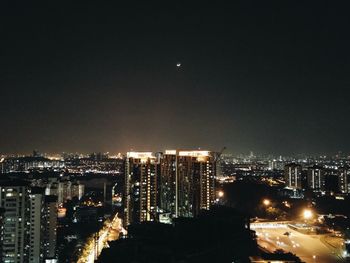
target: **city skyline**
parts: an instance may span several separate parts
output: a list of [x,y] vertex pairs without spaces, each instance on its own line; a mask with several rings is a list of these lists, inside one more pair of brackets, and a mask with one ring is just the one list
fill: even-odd
[[48,1],[44,3],[8,1],[0,1],[0,259],[4,263],[111,263],[117,262],[134,263],[248,262],[329,263],[350,262],[350,108],[350,38],[348,32],[350,27],[349,2],[329,1],[254,1],[240,0],[227,3],[185,1],[142,2],[98,1]]
[[271,152],[267,153],[261,152],[256,152],[248,150],[243,152],[233,152],[232,150],[225,147],[213,149],[214,148],[196,147],[186,147],[182,148],[174,147],[163,147],[161,148],[151,147],[149,148],[129,148],[128,150],[122,151],[115,150],[111,151],[103,151],[99,150],[91,151],[73,151],[51,152],[41,151],[41,149],[33,149],[28,151],[18,152],[0,152],[0,156],[5,157],[43,157],[57,159],[59,155],[63,158],[64,155],[88,156],[95,154],[106,154],[113,158],[118,157],[126,156],[130,152],[159,153],[165,153],[171,149],[175,149],[178,151],[209,151],[218,153],[222,151],[224,156],[240,157],[253,158],[257,157],[262,158],[273,158],[277,160],[281,158],[340,158],[350,158],[350,152],[344,152],[340,151],[329,153],[322,152],[320,153],[309,153],[301,152],[285,154]]
[[[148,258],[159,254],[159,260],[150,262],[169,262],[174,254],[183,256],[187,254],[187,249],[203,249],[203,245],[195,245],[192,239],[205,240],[210,252],[216,246],[204,238],[222,241],[223,233],[231,233],[227,240],[241,246],[240,250],[227,247],[231,254],[215,253],[212,258],[228,258],[222,262],[232,262],[232,257],[249,258],[249,262],[269,262],[268,258],[288,262],[314,262],[316,257],[321,262],[346,262],[349,256],[349,244],[350,160],[349,156],[287,157],[261,156],[250,153],[244,156],[222,155],[224,148],[218,153],[205,149],[168,149],[161,152],[130,152],[116,156],[106,153],[47,155],[35,150],[31,156],[2,156],[0,163],[0,228],[4,237],[0,243],[2,261],[27,262],[76,262],[80,263],[113,262],[116,257],[130,259],[137,257]],[[153,246],[150,251],[141,249],[137,256],[123,245],[129,248]],[[236,235],[246,238],[244,242],[239,237],[239,243],[234,242]],[[333,246],[327,246],[324,240],[332,242]],[[229,230],[229,221],[236,230]],[[137,238],[141,232],[145,240]],[[164,247],[171,249],[164,255]],[[213,229],[212,234],[208,234],[207,229]],[[215,233],[219,234],[215,239],[211,236]],[[24,246],[26,240],[30,240],[29,245]],[[213,261],[206,258],[200,262]],[[274,253],[281,248],[284,252]],[[193,229],[196,233],[188,234]],[[151,242],[158,239],[162,242]]]
[[349,124],[347,120],[349,89],[349,39],[346,34],[349,23],[345,5],[338,3],[282,3],[274,4],[240,1],[227,6],[187,4],[185,9],[180,3],[170,7],[144,4],[133,7],[99,3],[80,5],[72,3],[37,5],[27,3],[20,6],[13,3],[2,3],[2,62],[0,66],[1,111],[0,152],[29,152],[36,147],[46,152],[126,151],[131,148],[156,150],[165,145],[176,148],[202,148],[219,149],[225,145],[234,152],[254,152],[287,154],[304,152],[312,154],[350,152]]

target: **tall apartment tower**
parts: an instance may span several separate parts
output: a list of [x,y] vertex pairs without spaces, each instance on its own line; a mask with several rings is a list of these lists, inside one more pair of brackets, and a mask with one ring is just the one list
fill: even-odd
[[29,263],[40,263],[46,260],[52,260],[57,259],[56,254],[56,245],[57,215],[57,196],[45,196],[45,188],[35,187],[30,188],[29,200],[29,204],[30,216],[26,221],[30,222],[29,229]]
[[9,181],[4,181],[0,182],[0,206],[3,210],[3,220],[1,242],[2,247],[0,249],[2,253],[0,256],[0,262],[20,263],[29,261],[29,237],[28,232],[29,232],[27,219],[29,218],[29,189],[27,183],[20,181]]
[[165,212],[169,212],[172,217],[190,217],[198,215],[199,212],[202,208],[208,210],[215,200],[215,189],[216,163],[214,153],[209,151],[196,151],[166,150],[161,161],[161,168],[160,207]]
[[348,167],[342,167],[338,169],[338,182],[339,192],[345,194],[349,194],[350,192],[350,168]]
[[[41,263],[50,258],[45,251],[46,246],[52,245],[56,246],[56,236],[49,241],[45,242],[51,235],[45,226],[49,220],[52,227],[56,232],[56,224],[57,216],[54,218],[49,218],[45,204],[44,188],[35,187],[31,187],[25,182],[16,180],[0,181],[0,207],[3,211],[2,216],[1,243],[0,241],[1,249],[0,262],[4,262],[15,263],[19,262],[24,263]],[[52,213],[57,215],[57,209],[53,208]]]
[[4,216],[5,210],[4,208],[0,208],[0,259],[2,259],[3,251],[2,252],[3,247],[4,235],[4,226],[3,228],[4,220]]
[[125,175],[124,208],[124,225],[127,226],[132,223],[137,223],[145,221],[154,221],[156,216],[157,208],[158,204],[157,197],[158,196],[157,183],[160,171],[158,158],[151,152],[128,152],[125,161]]
[[172,151],[168,150],[162,157],[161,162],[161,166],[160,189],[160,207],[163,212],[170,213],[171,217],[176,217],[178,214],[178,165],[177,167],[178,162],[178,158],[177,151]]
[[309,188],[314,190],[315,191],[324,191],[325,189],[325,174],[323,168],[315,165],[316,166],[309,167],[308,170],[307,176],[308,186]]
[[56,195],[58,198],[58,204],[60,204],[64,203],[68,200],[70,200],[73,198],[77,198],[80,200],[84,194],[84,189],[85,189],[84,185],[79,183],[79,181],[72,181],[68,179],[57,180],[55,177],[54,179],[49,182],[46,187],[45,192],[46,195]]
[[43,244],[44,232],[42,228],[43,204],[44,206],[44,189],[40,188],[35,188],[30,190],[29,199],[29,203],[30,217],[26,221],[30,223],[29,226],[29,263],[38,263],[43,262]]
[[44,258],[48,260],[58,259],[57,258],[56,250],[57,236],[57,196],[48,195],[44,197],[44,212],[42,226],[44,230],[45,234],[43,240]]
[[293,163],[285,165],[284,172],[285,181],[286,187],[294,189],[301,189],[302,187],[302,166],[298,164]]

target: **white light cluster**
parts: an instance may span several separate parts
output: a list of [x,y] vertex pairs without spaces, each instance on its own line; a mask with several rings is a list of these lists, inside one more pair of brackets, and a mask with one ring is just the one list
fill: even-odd
[[178,151],[174,150],[165,150],[165,154],[170,155],[176,155],[176,152]]
[[179,156],[184,156],[199,157],[204,156],[208,157],[210,156],[210,152],[208,151],[179,151]]
[[155,157],[152,152],[127,152],[127,157],[130,158],[135,158],[144,159],[151,158],[155,158]]

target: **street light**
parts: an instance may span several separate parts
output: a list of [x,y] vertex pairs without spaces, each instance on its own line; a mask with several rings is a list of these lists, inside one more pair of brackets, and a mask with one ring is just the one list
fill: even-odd
[[308,220],[309,218],[310,220],[313,216],[313,214],[311,210],[310,209],[306,209],[303,211],[303,215],[304,219]]
[[218,193],[218,197],[221,198],[224,196],[224,192],[220,190]]
[[268,199],[264,199],[263,202],[263,203],[265,206],[269,206],[271,203],[272,202]]

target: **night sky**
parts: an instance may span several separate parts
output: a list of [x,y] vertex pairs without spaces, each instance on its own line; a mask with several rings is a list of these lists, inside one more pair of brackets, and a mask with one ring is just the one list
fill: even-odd
[[[231,153],[246,153],[250,152],[280,154],[350,152],[350,61],[350,36],[349,7],[339,1],[284,1],[233,1],[235,5],[204,4],[196,5],[178,1],[164,1],[163,5],[152,5],[147,1],[142,5],[126,6],[96,1],[48,1],[44,7],[3,0],[0,5],[0,100],[0,153],[29,153],[33,148],[46,152],[73,152],[145,150],[162,150],[166,148],[208,148],[219,151],[225,145]],[[179,62],[183,63],[180,69],[175,65]],[[82,2],[74,4],[64,2]]]

